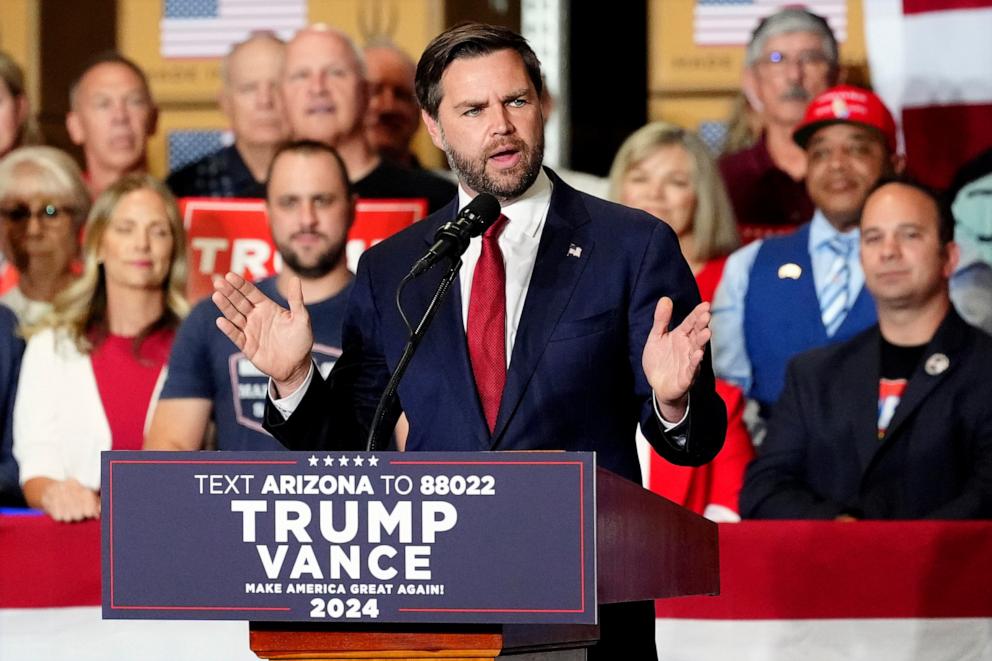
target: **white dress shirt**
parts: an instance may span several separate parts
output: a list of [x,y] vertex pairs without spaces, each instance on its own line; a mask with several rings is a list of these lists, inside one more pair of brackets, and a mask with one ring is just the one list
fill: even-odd
[[[505,291],[506,299],[505,331],[507,366],[510,362],[517,329],[519,325],[528,287],[534,268],[541,236],[550,206],[552,183],[542,169],[536,181],[523,195],[502,208],[501,213],[509,219],[498,240],[504,261],[506,277]],[[467,328],[467,322],[472,282],[476,265],[481,254],[482,236],[472,239],[462,258],[462,266],[459,273],[463,326]],[[458,208],[463,208],[474,198],[459,185]]]

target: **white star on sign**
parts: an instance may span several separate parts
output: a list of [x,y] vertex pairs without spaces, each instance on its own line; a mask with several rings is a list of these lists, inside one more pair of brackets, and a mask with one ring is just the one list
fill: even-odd
[[339,460],[339,464],[342,466],[347,466],[349,461],[347,457],[343,455],[342,455]]
[[326,455],[324,459],[324,466],[327,467],[331,467],[334,465],[334,461],[332,457],[330,455]]
[[354,457],[354,465],[357,466],[363,466],[364,460],[364,459],[361,455],[357,455],[359,456]]
[[378,457],[374,456],[370,456],[368,460],[369,465],[373,467],[377,465],[379,461]]
[[318,459],[316,456],[312,455],[308,458],[309,466],[314,467],[318,466]]

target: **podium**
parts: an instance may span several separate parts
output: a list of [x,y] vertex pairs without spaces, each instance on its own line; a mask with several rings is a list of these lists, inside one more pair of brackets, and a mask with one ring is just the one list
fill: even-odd
[[[598,603],[605,604],[692,595],[710,595],[719,593],[719,571],[717,525],[604,469],[596,469]],[[412,626],[367,625],[330,628],[319,625],[251,622],[249,636],[251,649],[262,659],[410,660],[487,661],[498,657],[522,661],[579,661],[585,659],[585,649],[599,639],[598,625],[528,624],[482,625],[443,624]]]
[[719,592],[717,525],[595,465],[595,455],[581,452],[344,453],[224,453],[103,452],[102,511],[103,618],[108,619],[249,619],[249,646],[263,659],[494,659],[578,661],[599,638],[598,606]]

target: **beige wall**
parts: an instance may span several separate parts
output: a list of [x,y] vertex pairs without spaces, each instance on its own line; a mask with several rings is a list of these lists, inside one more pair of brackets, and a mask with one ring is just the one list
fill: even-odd
[[29,98],[32,103],[32,107],[36,108],[40,97],[39,72],[40,54],[38,50],[38,0],[1,0],[0,5],[0,49],[9,54],[24,70]]
[[[732,98],[738,88],[744,47],[696,47],[692,42],[693,0],[648,0],[649,55],[649,118],[669,120],[695,129],[701,121],[721,121],[727,116]],[[139,63],[148,73],[155,97],[162,109],[159,131],[150,146],[150,167],[155,174],[164,175],[167,161],[165,136],[170,129],[223,129],[227,124],[215,105],[219,84],[219,60],[165,60],[159,56],[159,28],[162,0],[118,0],[117,38],[119,50]],[[309,22],[327,22],[346,31],[361,45],[374,35],[385,34],[416,59],[429,40],[443,28],[445,0],[310,0]],[[39,92],[38,0],[0,0],[0,48],[11,54],[25,69],[30,98],[37,108]],[[863,71],[866,67],[861,0],[848,0],[848,37],[840,52],[845,66]],[[421,128],[415,140],[415,148],[422,161],[429,166],[441,165],[442,157]]]
[[[226,129],[225,119],[217,108],[216,99],[220,88],[219,59],[168,60],[159,56],[159,22],[161,18],[161,0],[118,0],[118,45],[122,53],[136,61],[148,73],[153,93],[161,109],[159,132],[149,145],[149,165],[154,174],[163,175],[167,164],[166,137],[169,130],[186,129]],[[384,34],[416,59],[429,40],[441,30],[443,19],[443,0],[309,0],[309,23],[325,22],[345,31],[361,46],[374,34]],[[440,163],[440,155],[430,144],[423,128],[416,137],[415,146],[424,163],[432,166]]]
[[[744,47],[698,47],[693,42],[693,0],[649,0],[648,12],[649,30],[649,118],[674,122],[695,129],[702,121],[721,121],[727,117],[733,99],[739,89],[740,76],[744,60]],[[847,0],[847,38],[841,47],[842,66],[860,70],[866,69],[866,53],[863,28],[862,0]]]

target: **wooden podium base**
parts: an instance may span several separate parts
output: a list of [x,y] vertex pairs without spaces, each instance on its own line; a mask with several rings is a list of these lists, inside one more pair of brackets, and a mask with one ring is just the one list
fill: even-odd
[[250,648],[259,658],[273,660],[400,661],[493,661],[497,659],[511,659],[515,661],[586,661],[586,648],[598,639],[598,626],[565,625],[543,626],[536,625],[470,626],[375,627],[352,625],[328,626],[251,622],[249,634]]

